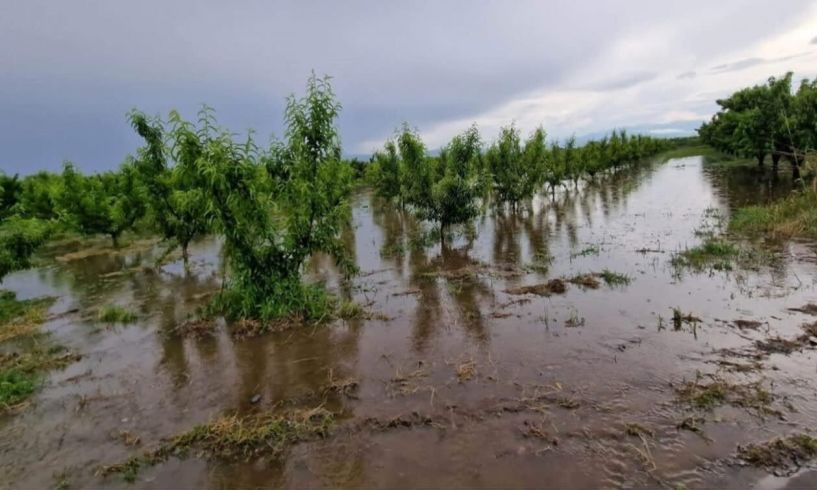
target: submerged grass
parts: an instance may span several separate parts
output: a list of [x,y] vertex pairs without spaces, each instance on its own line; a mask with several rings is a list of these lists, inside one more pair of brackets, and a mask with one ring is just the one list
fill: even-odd
[[702,244],[682,251],[675,254],[671,260],[671,265],[675,268],[690,268],[696,270],[700,270],[711,268],[718,270],[731,270],[733,260],[738,257],[740,251],[738,247],[720,238],[712,237],[708,237]]
[[33,375],[23,373],[17,370],[9,369],[0,371],[0,410],[8,409],[20,403],[36,391],[38,381],[37,377]]
[[56,298],[52,297],[46,297],[27,300],[18,300],[14,292],[6,291],[0,291],[0,343],[20,337],[36,333],[38,327],[44,320],[49,307],[55,302]]
[[804,190],[769,204],[745,207],[738,210],[733,214],[729,224],[729,229],[734,232],[750,235],[760,235],[777,238],[805,237],[817,240],[817,190]]
[[506,293],[513,295],[535,294],[541,296],[549,296],[553,294],[562,294],[566,292],[567,288],[565,281],[556,277],[546,283],[510,288],[505,290]]
[[12,409],[24,403],[26,399],[34,393],[39,385],[44,371],[63,367],[77,360],[79,356],[71,353],[61,346],[46,346],[41,343],[36,343],[33,347],[22,353],[14,352],[0,354],[0,412]]
[[97,316],[98,321],[108,323],[123,323],[123,324],[135,322],[137,318],[135,313],[119,305],[107,305],[100,309]]
[[780,476],[789,476],[817,457],[817,439],[807,434],[795,434],[784,438],[778,438],[767,442],[747,445],[738,447],[738,457],[752,465],[769,470]]
[[140,469],[161,463],[172,457],[186,457],[191,451],[195,451],[197,456],[212,460],[233,461],[247,461],[263,455],[279,456],[288,448],[297,443],[327,436],[334,422],[334,414],[320,407],[296,411],[284,414],[261,413],[243,417],[236,415],[225,415],[207,423],[196,426],[191,430],[173,437],[156,448],[133,457],[122,463],[102,467],[98,472],[100,475],[121,474],[128,481],[134,481]]
[[710,410],[725,404],[745,408],[759,415],[778,414],[780,413],[770,408],[773,398],[772,394],[764,388],[760,382],[756,382],[741,384],[728,382],[723,378],[713,375],[706,376],[709,380],[705,381],[704,376],[698,375],[694,381],[687,381],[675,388],[678,401],[698,409]]
[[604,282],[609,286],[621,286],[628,285],[632,281],[631,277],[625,274],[619,273],[606,269],[604,269],[599,275]]
[[566,280],[573,284],[581,286],[585,288],[592,289],[596,289],[600,287],[600,282],[595,274],[591,274],[579,274]]
[[678,331],[682,329],[684,324],[688,324],[692,325],[696,324],[701,323],[701,319],[697,317],[690,313],[684,313],[679,307],[674,307],[673,310],[672,319],[674,330]]
[[65,366],[77,357],[69,353],[61,346],[47,346],[40,337],[39,327],[45,319],[48,308],[54,303],[55,299],[51,297],[28,300],[18,300],[13,292],[0,291],[0,343],[25,340],[22,346],[16,345],[0,354],[0,413],[25,405],[25,400],[35,392],[40,384],[43,370]]

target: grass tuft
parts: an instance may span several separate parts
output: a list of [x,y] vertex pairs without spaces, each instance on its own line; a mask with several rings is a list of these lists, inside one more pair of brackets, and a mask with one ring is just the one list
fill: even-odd
[[366,309],[358,303],[351,301],[344,301],[339,305],[337,312],[337,316],[342,319],[347,320],[357,319],[364,318],[367,314]]
[[0,343],[20,337],[37,333],[38,327],[45,319],[47,311],[57,299],[53,297],[46,297],[27,300],[18,300],[12,291],[0,291]]
[[21,404],[35,392],[41,381],[42,372],[51,369],[61,368],[77,360],[78,356],[67,351],[61,346],[55,346],[47,347],[37,342],[36,346],[22,353],[14,352],[0,354],[0,412],[11,409]]
[[693,381],[684,382],[675,389],[678,401],[696,408],[704,410],[710,410],[725,404],[744,408],[760,415],[777,414],[780,413],[770,408],[773,398],[772,394],[761,386],[760,382],[741,384],[730,383],[723,378],[713,375],[708,375],[709,381],[704,381],[700,375]]
[[126,481],[134,481],[142,468],[159,464],[172,456],[185,457],[193,450],[197,456],[212,460],[231,461],[248,461],[254,458],[267,455],[275,457],[279,456],[289,447],[303,441],[326,437],[334,422],[334,414],[318,406],[318,408],[296,411],[281,415],[262,413],[247,416],[229,415],[219,417],[212,421],[195,427],[189,431],[176,436],[154,449],[133,457],[122,463],[101,467],[98,473],[102,475],[121,474]]
[[788,476],[794,473],[817,457],[817,439],[805,434],[796,434],[783,438],[779,438],[766,442],[738,447],[738,457],[748,463],[774,472],[780,476]]
[[604,282],[609,286],[624,286],[630,284],[632,280],[631,277],[625,274],[619,273],[606,269],[604,269],[599,275]]
[[817,238],[817,215],[814,211],[817,206],[817,193],[813,190],[805,190],[769,204],[752,206],[739,209],[733,215],[729,224],[730,231],[750,235],[761,235],[773,238],[789,238],[794,237]]
[[97,316],[98,321],[108,323],[120,323],[125,324],[134,322],[137,318],[136,314],[118,305],[107,305],[100,309]]
[[740,250],[734,245],[722,239],[713,237],[709,237],[700,245],[682,251],[675,254],[671,260],[671,265],[677,269],[687,267],[698,271],[710,268],[717,270],[732,270],[732,260],[739,256]]

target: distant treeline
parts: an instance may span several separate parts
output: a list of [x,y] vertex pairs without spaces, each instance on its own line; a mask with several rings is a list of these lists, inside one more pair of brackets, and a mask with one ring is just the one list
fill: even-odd
[[717,101],[721,108],[709,122],[703,124],[698,131],[702,141],[723,152],[733,155],[756,159],[761,166],[769,156],[776,169],[781,159],[790,163],[794,178],[800,178],[800,169],[809,154],[817,148],[817,80],[803,79],[796,91],[792,91],[792,72],[780,78],[771,77],[766,84],[752,86],[739,90],[728,97]]
[[553,193],[558,186],[585,180],[591,181],[600,173],[634,164],[669,147],[669,141],[638,134],[629,136],[625,131],[613,131],[610,136],[578,146],[572,136],[563,143],[556,141],[547,143],[545,130],[539,127],[524,139],[519,129],[512,125],[503,128],[494,142],[485,147],[475,125],[455,137],[435,156],[429,155],[418,133],[405,124],[394,137],[386,142],[383,150],[375,154],[366,171],[367,180],[383,198],[394,200],[402,207],[409,207],[421,217],[439,224],[442,232],[450,225],[466,222],[477,214],[477,202],[509,206],[515,210],[520,204],[547,187]]

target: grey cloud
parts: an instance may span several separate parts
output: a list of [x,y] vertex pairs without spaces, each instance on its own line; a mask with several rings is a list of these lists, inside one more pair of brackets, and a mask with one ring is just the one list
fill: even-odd
[[[345,148],[388,135],[405,119],[421,128],[455,119],[466,119],[534,91],[564,86],[571,73],[587,68],[619,40],[669,21],[679,31],[666,41],[683,45],[693,58],[705,60],[755,42],[757,31],[769,36],[789,28],[810,2],[793,0],[784,14],[764,0],[725,0],[717,3],[695,0],[681,4],[635,0],[624,7],[617,1],[519,0],[510,7],[506,2],[461,0],[402,2],[351,0],[346,2],[245,0],[227,3],[214,0],[144,0],[139,2],[20,0],[3,0],[0,11],[0,169],[10,172],[57,166],[63,158],[71,158],[86,169],[112,167],[138,144],[123,115],[134,105],[154,114],[177,107],[191,115],[202,101],[217,108],[220,121],[237,131],[254,126],[262,140],[272,131],[280,134],[283,99],[292,92],[300,92],[310,71],[334,75],[334,87],[344,107],[340,122]],[[655,77],[655,68],[635,66],[621,66],[622,77],[602,73],[594,86],[600,90],[614,90],[637,85]],[[738,32],[723,27],[735,24],[743,26]],[[698,8],[706,8],[708,14],[702,20]],[[778,20],[771,26],[766,22],[771,14]]]
[[718,73],[741,70],[746,68],[770,62],[761,58],[753,57],[711,67],[712,71]]
[[696,78],[697,74],[694,70],[690,70],[682,73],[677,76],[676,78],[680,80],[685,79],[691,79]]
[[742,70],[751,67],[759,65],[769,64],[792,60],[808,56],[812,54],[812,52],[801,52],[774,58],[762,58],[756,57],[748,58],[712,67],[711,71],[715,73],[719,73]]
[[590,90],[607,91],[619,90],[629,88],[651,80],[657,77],[657,72],[636,72],[614,77],[609,79],[589,86]]

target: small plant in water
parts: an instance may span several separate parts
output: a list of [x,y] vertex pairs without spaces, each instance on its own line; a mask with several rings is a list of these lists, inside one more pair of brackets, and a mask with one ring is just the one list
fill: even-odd
[[339,306],[337,314],[339,318],[346,320],[356,319],[364,317],[366,314],[366,310],[358,303],[351,301],[345,301]]
[[707,268],[711,268],[717,270],[732,270],[732,260],[738,257],[740,250],[734,245],[720,238],[709,237],[701,245],[687,249],[675,254],[671,260],[671,264],[674,268],[678,269],[686,267],[699,271]]
[[584,326],[585,322],[585,317],[578,317],[578,311],[574,309],[571,312],[570,317],[565,321],[565,326],[569,328],[574,328]]
[[701,322],[701,320],[690,313],[685,313],[678,307],[672,308],[673,313],[672,318],[673,326],[675,331],[678,331],[682,329],[684,324],[689,324],[695,326],[696,324]]
[[738,447],[738,457],[752,465],[770,470],[781,476],[790,476],[817,457],[817,439],[807,434],[795,434],[787,437],[775,439],[764,443],[750,444]]
[[632,280],[629,276],[625,274],[619,273],[606,269],[605,269],[598,275],[604,280],[607,285],[612,286],[622,286],[630,284]]
[[325,437],[334,423],[334,414],[318,406],[318,408],[294,411],[283,414],[259,413],[244,416],[230,415],[221,416],[207,423],[199,425],[187,432],[178,435],[170,439],[157,448],[133,457],[122,463],[101,467],[97,473],[104,476],[115,473],[122,474],[125,481],[134,481],[140,469],[158,464],[172,456],[183,457],[193,452],[198,456],[213,460],[228,461],[239,461],[267,455],[273,458],[277,457],[289,447],[300,442]]
[[599,255],[601,250],[600,245],[592,244],[588,246],[577,252],[571,254],[571,258],[591,256],[595,256]]
[[121,323],[125,324],[134,322],[137,318],[136,314],[118,305],[108,305],[101,308],[98,313],[97,317],[100,322],[109,323]]

